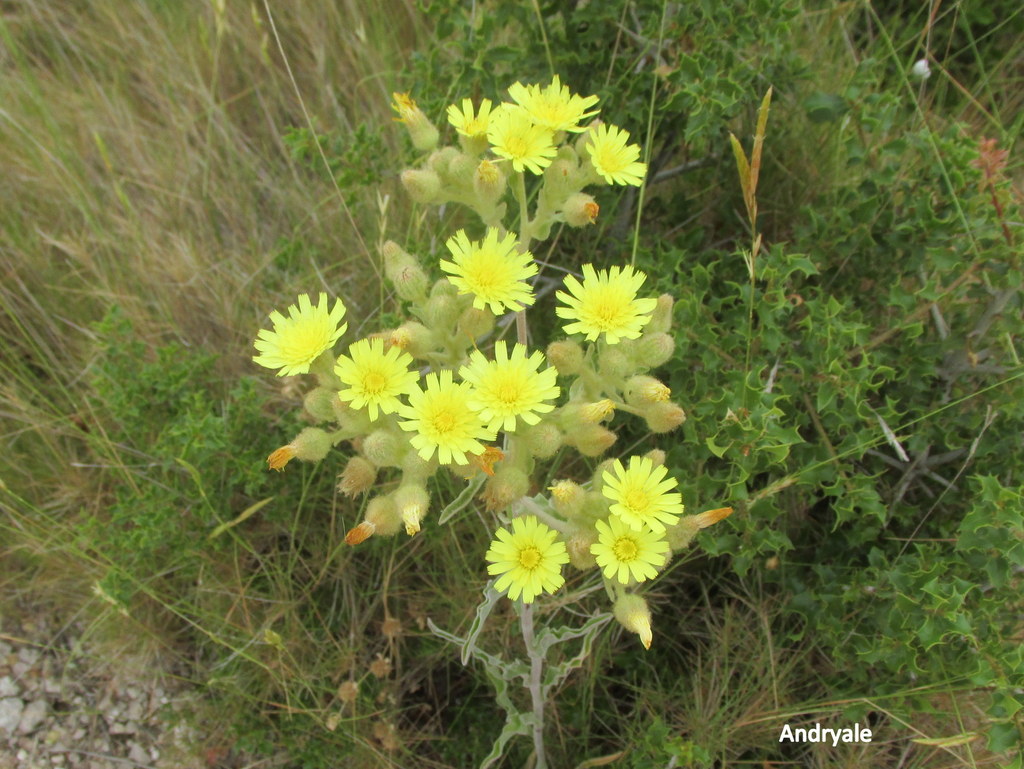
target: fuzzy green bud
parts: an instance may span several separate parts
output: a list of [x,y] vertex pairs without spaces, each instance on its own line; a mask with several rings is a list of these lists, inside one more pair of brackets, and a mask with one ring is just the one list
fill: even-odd
[[430,297],[424,305],[425,317],[431,328],[439,331],[443,330],[449,332],[455,326],[461,307],[457,297],[449,294],[438,293]]
[[584,193],[575,193],[566,200],[563,210],[565,222],[573,227],[582,227],[594,224],[599,213],[600,208],[593,197]]
[[612,458],[603,461],[597,465],[592,475],[591,484],[591,489],[595,492],[601,493],[604,486],[604,473],[613,473],[616,460]]
[[566,442],[573,446],[584,456],[598,456],[612,446],[618,437],[614,433],[598,424],[582,423],[572,430],[566,433]]
[[657,298],[657,303],[646,329],[647,333],[666,333],[671,330],[673,315],[674,298],[669,294],[663,294]]
[[644,456],[652,461],[653,468],[654,467],[664,466],[666,459],[666,452],[660,449],[650,449]]
[[370,427],[371,423],[367,412],[363,409],[355,409],[339,398],[335,398],[330,401],[334,416],[333,420],[350,435],[357,435],[366,432]]
[[390,333],[388,340],[391,345],[398,347],[415,358],[422,358],[435,349],[436,341],[434,334],[423,325],[414,321],[408,321]]
[[471,306],[462,312],[457,323],[459,334],[475,340],[489,333],[493,330],[495,323],[495,315],[488,309],[478,309]]
[[666,538],[672,551],[675,552],[685,549],[690,545],[700,529],[695,520],[697,516],[682,516],[675,525],[666,527]]
[[570,340],[555,341],[548,345],[546,352],[547,359],[556,369],[559,375],[566,376],[576,375],[581,372],[584,361],[584,355],[582,347],[577,343]]
[[547,168],[544,173],[544,183],[541,193],[541,200],[543,205],[553,208],[560,208],[565,200],[578,189],[575,180],[578,164],[574,158],[562,156],[555,159]]
[[368,490],[373,486],[377,475],[377,468],[363,457],[353,456],[348,461],[340,477],[338,491],[350,497]]
[[399,441],[394,432],[386,429],[376,429],[363,439],[361,451],[368,460],[378,467],[393,467],[401,465],[403,451],[403,442]]
[[663,401],[649,404],[643,409],[642,414],[646,421],[647,425],[652,432],[663,433],[673,430],[680,426],[686,419],[685,411],[678,405],[670,401]]
[[429,167],[424,169],[408,169],[402,172],[400,178],[403,186],[411,198],[417,203],[430,204],[442,202],[443,198],[441,191],[441,180],[438,174]]
[[453,147],[444,147],[444,148],[432,154],[427,161],[427,166],[441,177],[448,176],[450,164],[463,153]]
[[407,484],[399,487],[394,493],[394,498],[406,530],[407,534],[411,536],[420,531],[421,523],[429,507],[429,495],[423,486],[416,484]]
[[392,536],[398,532],[402,524],[401,516],[392,495],[373,497],[367,504],[364,519],[375,526],[375,534],[383,536]]
[[666,332],[657,332],[655,333],[648,333],[633,342],[632,351],[633,358],[641,364],[640,368],[645,371],[662,365],[672,357],[675,347],[675,339]]
[[520,469],[512,465],[498,468],[494,474],[488,479],[480,496],[490,511],[501,511],[523,496],[530,490],[530,477]]
[[428,151],[433,149],[437,146],[439,139],[439,132],[414,101],[406,94],[395,93],[393,107],[399,114],[398,120],[405,124],[415,148],[421,151]]
[[638,408],[651,404],[661,403],[669,400],[672,391],[658,379],[644,375],[638,375],[627,380],[625,388],[625,396],[627,403]]
[[563,444],[564,436],[556,425],[543,421],[517,434],[530,455],[537,458],[546,459],[554,455]]
[[456,157],[452,158],[448,165],[445,180],[449,185],[459,192],[467,195],[472,193],[473,187],[472,182],[479,164],[476,158],[460,152]]
[[499,166],[495,162],[485,159],[477,165],[473,175],[473,190],[480,202],[491,207],[500,200],[506,191],[507,179]]
[[613,611],[616,619],[625,629],[638,635],[645,649],[649,649],[653,639],[650,610],[646,602],[641,596],[633,594],[622,594],[615,603]]
[[624,342],[614,347],[606,347],[601,351],[599,369],[602,377],[613,381],[620,380],[637,369],[637,365],[627,353]]
[[407,451],[401,461],[400,465],[402,472],[402,484],[411,483],[421,484],[437,470],[438,466],[436,454],[429,460],[423,460],[415,450]]
[[552,505],[556,511],[566,517],[572,517],[577,515],[582,511],[587,492],[578,484],[570,480],[563,479],[555,482],[549,489]]
[[597,535],[595,530],[589,527],[581,528],[573,528],[569,532],[565,542],[570,564],[579,570],[586,570],[596,566],[597,562],[590,550],[591,546],[597,542]]
[[308,414],[318,422],[329,422],[336,420],[334,402],[337,398],[337,390],[321,387],[317,387],[307,393],[304,398],[303,405]]
[[399,296],[404,299],[411,301],[420,301],[425,299],[428,281],[426,275],[415,258],[403,250],[396,242],[388,240],[382,247],[381,252],[384,260],[385,274],[394,285]]
[[290,444],[294,449],[294,455],[297,459],[314,462],[324,459],[332,447],[332,441],[329,434],[320,428],[309,427],[302,430]]

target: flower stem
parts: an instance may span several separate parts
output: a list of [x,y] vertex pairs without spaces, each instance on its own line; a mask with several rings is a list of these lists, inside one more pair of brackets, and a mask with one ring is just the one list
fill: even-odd
[[520,623],[525,646],[530,659],[530,671],[529,688],[534,716],[533,731],[533,736],[535,759],[534,769],[547,769],[546,755],[544,745],[543,733],[544,717],[544,700],[541,683],[544,660],[536,646],[533,619],[533,604],[524,604],[520,613]]

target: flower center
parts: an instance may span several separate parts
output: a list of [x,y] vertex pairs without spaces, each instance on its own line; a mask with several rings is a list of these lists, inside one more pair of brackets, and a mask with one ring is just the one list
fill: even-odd
[[362,381],[363,389],[367,395],[379,395],[384,388],[387,382],[386,378],[380,371],[370,371],[365,374]]
[[538,548],[533,546],[529,546],[520,550],[519,557],[519,563],[521,567],[527,570],[533,570],[538,566],[541,560],[541,554]]
[[517,404],[520,398],[520,389],[516,383],[506,382],[500,385],[496,394],[497,400],[506,406],[512,406]]
[[635,540],[625,537],[621,537],[616,540],[612,548],[613,553],[617,559],[622,562],[627,562],[636,559],[639,553],[639,549]]
[[456,425],[456,417],[451,411],[443,410],[435,413],[432,417],[431,424],[434,430],[440,434],[446,434],[452,431]]
[[650,502],[648,495],[641,489],[631,489],[624,494],[622,501],[625,506],[631,510],[636,511],[641,511],[645,509],[649,506]]
[[512,157],[523,158],[529,154],[529,148],[525,139],[521,137],[509,137],[506,142],[506,149]]

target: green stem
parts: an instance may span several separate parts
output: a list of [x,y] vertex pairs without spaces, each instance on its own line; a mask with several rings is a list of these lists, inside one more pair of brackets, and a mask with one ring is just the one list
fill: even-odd
[[544,714],[544,698],[542,688],[542,676],[544,659],[537,648],[534,634],[533,611],[533,603],[524,605],[520,614],[520,623],[524,642],[530,661],[530,675],[528,688],[530,692],[534,718],[533,729],[533,736],[535,759],[534,769],[547,769],[546,755],[543,736]]
[[[520,252],[528,251],[532,237],[525,183],[525,172],[516,172],[514,183],[514,192],[519,205],[519,230],[518,237]],[[516,313],[517,342],[526,346],[528,338],[528,326],[524,309]]]

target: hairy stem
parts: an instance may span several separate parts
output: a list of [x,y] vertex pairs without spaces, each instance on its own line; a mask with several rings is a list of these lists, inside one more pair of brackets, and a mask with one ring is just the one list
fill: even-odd
[[534,718],[533,729],[533,738],[536,761],[534,769],[547,769],[546,756],[543,737],[544,713],[544,700],[541,683],[544,660],[536,647],[534,634],[533,613],[533,604],[524,604],[520,616],[520,621],[523,638],[530,661],[530,675],[528,688],[530,692]]

